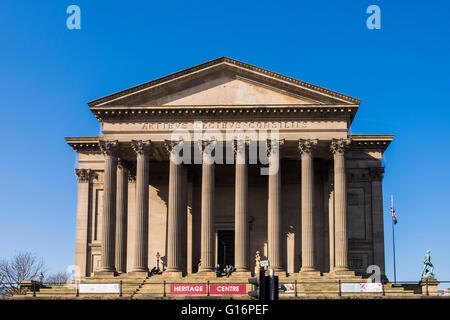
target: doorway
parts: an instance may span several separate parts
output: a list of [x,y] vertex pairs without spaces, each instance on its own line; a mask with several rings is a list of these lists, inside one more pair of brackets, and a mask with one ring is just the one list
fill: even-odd
[[234,265],[234,230],[218,230],[218,260],[217,258],[218,263],[223,267],[227,265]]

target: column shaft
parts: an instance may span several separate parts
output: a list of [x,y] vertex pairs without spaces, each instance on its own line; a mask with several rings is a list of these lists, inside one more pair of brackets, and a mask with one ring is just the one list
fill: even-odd
[[78,178],[78,192],[77,211],[75,255],[75,263],[80,269],[80,276],[83,277],[90,275],[88,263],[88,229],[89,217],[91,198],[91,170],[87,169],[76,169],[75,172]]
[[201,264],[199,272],[210,272],[214,271],[214,261],[215,257],[214,254],[215,250],[214,223],[214,205],[215,179],[214,164],[209,154],[204,153],[202,167],[202,191],[201,214]]
[[336,269],[348,269],[347,260],[348,253],[347,234],[347,214],[346,201],[347,197],[346,192],[346,187],[345,164],[344,155],[336,153],[334,157],[335,185],[335,223],[336,231],[335,229],[336,245]]
[[329,262],[330,264],[329,269],[330,273],[334,271],[335,263],[335,221],[334,208],[335,204],[334,197],[334,175],[332,169],[330,165],[329,175],[328,188],[328,196],[329,222]]
[[313,179],[313,161],[310,153],[306,152],[302,154],[301,161],[302,175],[301,181],[302,225],[302,266],[301,271],[315,271],[314,258],[314,236],[313,213],[313,192],[314,188]]
[[281,232],[282,228],[282,212],[281,189],[281,169],[278,149],[277,150],[272,149],[269,156],[269,164],[273,169],[269,170],[268,181],[268,258],[270,262],[270,267],[276,271],[280,271],[283,269],[282,256],[282,236]]
[[171,152],[169,163],[170,168],[169,175],[169,188],[168,211],[168,224],[167,247],[167,273],[174,272],[182,272],[181,253],[181,241],[179,234],[181,228],[180,224],[182,211],[182,165],[175,162],[174,156]]
[[126,263],[127,251],[127,213],[128,205],[127,207],[128,199],[128,171],[121,162],[117,168],[117,192],[116,215],[116,253],[115,257],[116,261],[116,269],[118,273],[126,273],[126,269],[127,261]]
[[302,240],[302,262],[301,273],[316,272],[314,257],[314,253],[315,245],[314,240],[313,205],[314,181],[313,158],[312,153],[318,142],[317,140],[307,140],[299,139],[299,150],[301,154],[301,212]]
[[344,272],[349,271],[348,262],[347,215],[347,198],[346,181],[345,158],[345,150],[350,143],[350,140],[341,139],[337,140],[333,140],[332,143],[331,148],[334,154],[334,179],[335,201],[335,273]]
[[100,146],[105,158],[104,163],[104,181],[103,202],[102,225],[102,243],[101,250],[102,262],[98,273],[109,274],[115,274],[115,252],[116,206],[117,162],[117,157],[118,141],[102,141]]
[[247,248],[248,248],[249,233],[248,226],[248,176],[246,158],[246,146],[244,144],[239,147],[239,142],[237,142],[238,148],[236,151],[235,180],[235,263],[237,272],[249,272],[248,259],[249,257]]
[[148,273],[148,237],[149,193],[149,161],[151,146],[151,141],[132,141],[132,146],[135,151],[137,156],[136,169],[136,189],[135,187],[136,199],[135,205],[136,213],[136,226],[135,240],[134,263],[133,267],[131,271],[135,273]]

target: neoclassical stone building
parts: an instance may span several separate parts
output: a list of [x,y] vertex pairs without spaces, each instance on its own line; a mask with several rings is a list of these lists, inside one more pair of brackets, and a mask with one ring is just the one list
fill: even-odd
[[[168,275],[208,274],[216,264],[232,264],[245,275],[254,270],[256,252],[270,261],[270,266],[280,272],[309,276],[363,274],[369,265],[378,265],[384,274],[384,246],[382,180],[382,155],[392,140],[392,135],[349,134],[349,129],[360,103],[358,99],[228,58],[214,60],[87,103],[102,127],[102,135],[93,137],[73,137],[65,139],[78,156],[78,194],[75,262],[83,277],[102,276],[142,276],[159,263],[166,266]],[[259,133],[265,130],[269,132],[269,143],[257,145],[273,161],[279,161],[279,169],[268,175],[261,174],[261,169],[268,165],[249,159],[250,138],[223,140],[223,149],[231,145],[236,150],[227,161],[216,161],[204,151],[217,139],[208,139],[202,134],[207,131],[222,132],[233,130]],[[200,154],[200,163],[170,161],[178,144],[188,143],[187,139],[174,139],[173,133],[176,129],[192,134],[192,154]],[[270,138],[273,131],[278,133],[277,139]]]

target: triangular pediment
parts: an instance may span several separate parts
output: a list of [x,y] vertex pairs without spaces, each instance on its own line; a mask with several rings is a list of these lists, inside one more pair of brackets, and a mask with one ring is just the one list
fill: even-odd
[[220,58],[141,85],[102,98],[89,103],[89,107],[128,106],[178,106],[187,105],[191,106],[200,105],[273,105],[326,104],[359,104],[359,100],[348,96],[259,68],[228,58]]

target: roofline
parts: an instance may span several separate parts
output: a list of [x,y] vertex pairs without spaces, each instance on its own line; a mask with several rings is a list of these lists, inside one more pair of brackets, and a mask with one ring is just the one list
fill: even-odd
[[177,72],[134,86],[88,102],[88,106],[91,108],[100,103],[103,103],[108,100],[120,98],[122,96],[136,92],[164,82],[173,80],[184,75],[223,63],[226,63],[257,72],[276,78],[282,81],[287,81],[291,83],[302,87],[309,90],[314,90],[333,97],[344,100],[353,104],[360,104],[361,100],[350,96],[309,83],[287,76],[275,72],[226,57],[220,57]]

